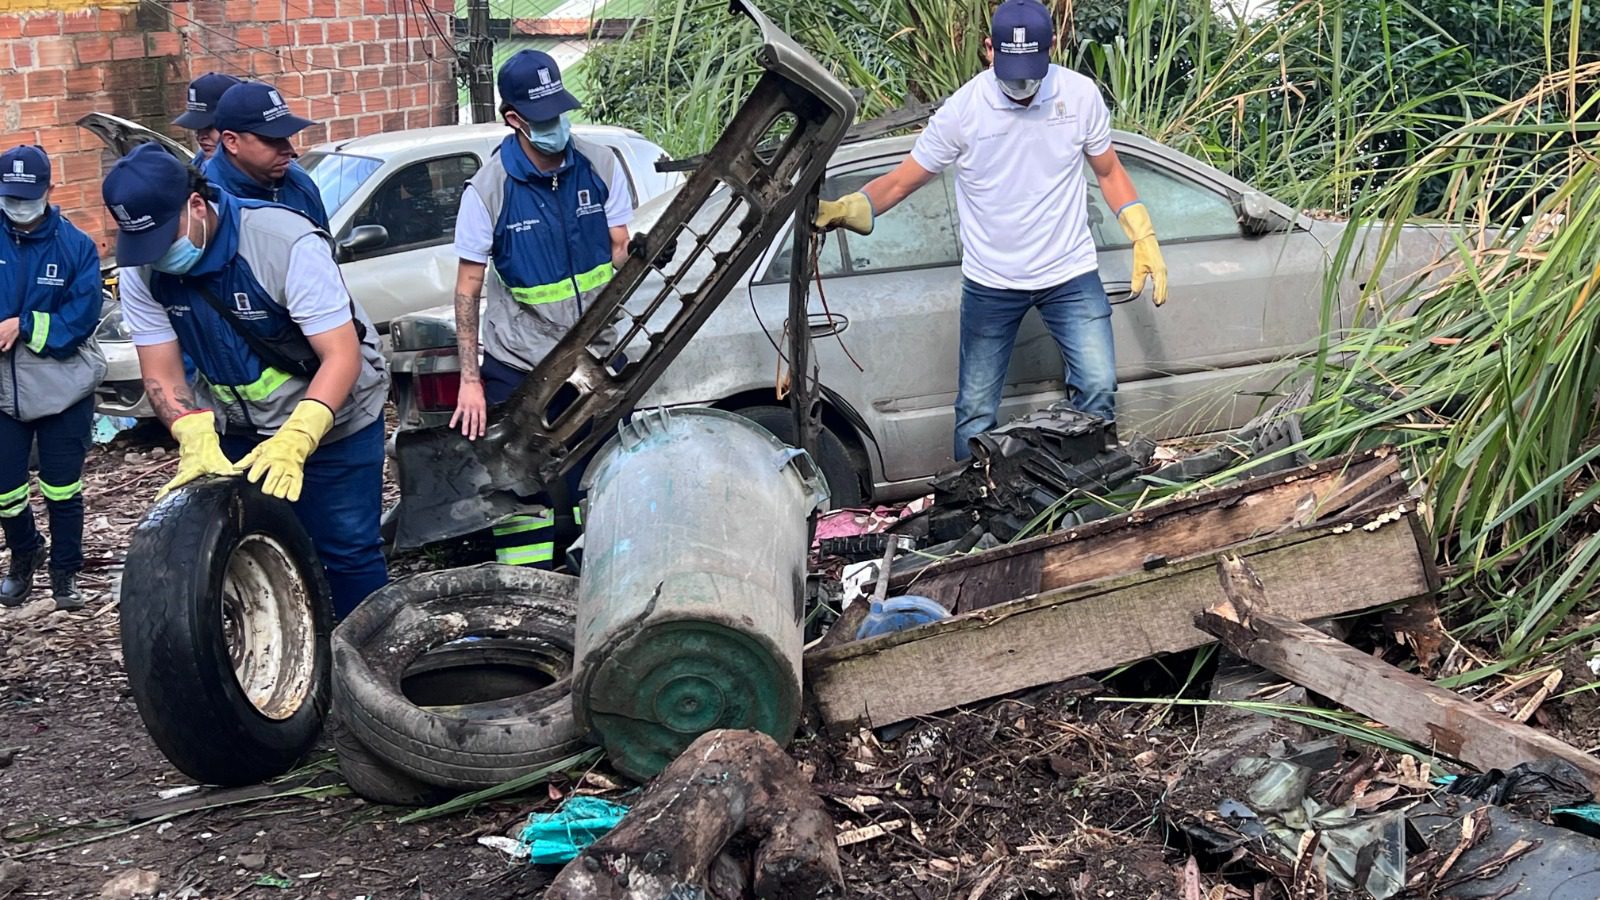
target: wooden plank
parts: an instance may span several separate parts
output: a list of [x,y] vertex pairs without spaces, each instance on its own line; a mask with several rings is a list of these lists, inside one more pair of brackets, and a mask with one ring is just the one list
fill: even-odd
[[[902,632],[806,655],[805,678],[824,719],[832,727],[861,721],[880,726],[1018,690],[1103,670],[1159,654],[1188,650],[1213,640],[1195,626],[1194,617],[1223,596],[1214,574],[1215,553],[1150,572],[1141,572],[1014,601]],[[1424,555],[1409,514],[1376,529],[1321,527],[1254,541],[1239,548],[1296,618],[1313,619],[1374,607],[1428,593],[1434,585],[1431,560]]]
[[928,596],[959,614],[1024,596],[1169,563],[1259,537],[1320,522],[1344,522],[1339,513],[1353,504],[1377,496],[1392,504],[1404,493],[1397,458],[1382,448],[1175,499],[1152,507],[945,562],[893,579],[893,591]]
[[1600,760],[1544,732],[1519,723],[1414,674],[1399,669],[1298,622],[1283,613],[1291,605],[1281,583],[1275,583],[1257,569],[1256,561],[1225,557],[1217,563],[1225,599],[1202,613],[1201,622],[1234,652],[1340,704],[1388,726],[1396,735],[1479,769],[1508,769],[1527,761],[1555,757],[1571,762],[1585,775],[1591,788],[1600,793]]

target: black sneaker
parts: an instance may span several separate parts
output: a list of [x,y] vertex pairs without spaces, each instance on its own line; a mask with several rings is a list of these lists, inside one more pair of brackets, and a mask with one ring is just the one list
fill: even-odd
[[36,571],[48,561],[48,548],[42,541],[34,553],[26,557],[18,557],[14,551],[8,573],[0,583],[0,606],[17,607],[24,603],[31,589],[33,577]]
[[53,597],[57,611],[72,611],[81,609],[86,605],[82,592],[76,585],[76,572],[52,570],[50,576]]

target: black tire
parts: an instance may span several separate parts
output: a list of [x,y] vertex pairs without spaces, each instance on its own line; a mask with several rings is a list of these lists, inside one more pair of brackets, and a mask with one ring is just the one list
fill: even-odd
[[[329,587],[311,541],[288,503],[268,497],[242,479],[206,479],[180,488],[153,506],[132,533],[121,585],[120,616],[124,659],[137,708],[155,744],[180,771],[200,782],[228,786],[254,783],[288,772],[315,746],[330,699],[332,611]],[[261,644],[236,636],[245,680],[261,689],[254,702],[235,671],[228,635],[254,634]],[[269,658],[290,661],[276,677],[254,676]],[[259,627],[239,628],[240,614]],[[275,609],[278,619],[264,618]]]
[[[828,486],[830,496],[829,507],[835,509],[863,506],[867,499],[862,484],[862,474],[843,439],[825,426],[820,432],[818,465]],[[798,438],[792,411],[786,407],[761,405],[734,410],[735,414],[748,419],[791,446],[798,446]]]
[[327,732],[337,756],[340,771],[347,784],[357,795],[372,803],[399,806],[429,806],[444,802],[454,795],[454,791],[424,783],[386,764],[361,744],[336,711],[327,719]]
[[[573,719],[569,692],[576,614],[576,578],[517,567],[490,564],[421,574],[397,581],[374,593],[338,627],[333,637],[334,689],[340,711],[359,743],[399,772],[427,783],[457,790],[497,785],[586,748]],[[489,665],[509,642],[522,642],[547,660],[553,683],[501,699],[420,707],[405,695],[403,680],[428,666],[417,666],[427,652],[446,647],[457,657],[482,654]],[[469,637],[491,640],[455,643]]]

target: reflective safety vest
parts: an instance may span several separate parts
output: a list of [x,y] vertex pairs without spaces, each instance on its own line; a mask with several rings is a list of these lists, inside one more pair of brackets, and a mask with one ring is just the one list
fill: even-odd
[[318,228],[329,230],[329,216],[324,207],[319,189],[308,173],[295,163],[291,163],[284,178],[275,186],[263,187],[233,164],[227,153],[219,146],[212,156],[204,161],[202,168],[208,180],[224,191],[238,198],[273,202],[297,211],[309,218]]
[[[561,165],[554,173],[542,173],[533,166],[514,135],[507,136],[488,162],[468,182],[482,200],[495,227],[491,256],[493,275],[487,279],[482,342],[486,353],[510,366],[532,370],[577,321],[593,296],[613,278],[612,247],[605,209],[614,185],[620,185],[617,158],[605,147],[574,136],[570,142]],[[609,352],[618,341],[614,329],[592,344],[597,353]]]
[[[198,369],[197,400],[217,410],[220,430],[272,434],[284,423],[311,381],[270,366],[253,349],[241,330],[268,346],[292,339],[300,330],[287,308],[286,285],[291,248],[304,236],[321,233],[300,213],[272,203],[242,199],[219,191],[217,232],[194,267],[182,276],[145,269],[140,271],[155,301],[164,308],[181,347]],[[366,427],[381,415],[388,381],[385,364],[376,342],[376,331],[357,304],[352,314],[365,325],[362,368],[349,399],[335,411],[335,424],[326,441],[331,442]]]

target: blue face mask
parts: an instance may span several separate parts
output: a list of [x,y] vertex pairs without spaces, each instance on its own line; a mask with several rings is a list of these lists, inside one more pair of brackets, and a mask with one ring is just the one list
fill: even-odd
[[567,114],[563,114],[556,119],[537,123],[529,123],[524,133],[534,148],[545,154],[554,156],[564,151],[570,139],[570,122]]
[[[203,254],[203,248],[195,245],[185,233],[180,236],[152,266],[157,271],[175,275],[183,275],[193,268]],[[189,215],[186,210],[186,227],[188,223]]]

